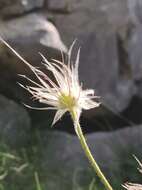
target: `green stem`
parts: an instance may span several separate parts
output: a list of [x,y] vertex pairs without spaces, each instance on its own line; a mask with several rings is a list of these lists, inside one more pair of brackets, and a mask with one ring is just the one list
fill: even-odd
[[42,190],[41,185],[39,179],[38,173],[36,171],[34,174],[36,185],[36,189],[38,190]]
[[113,190],[111,186],[106,178],[100,169],[93,156],[92,155],[90,150],[87,144],[86,140],[84,136],[80,125],[75,112],[71,112],[71,115],[73,120],[75,124],[75,128],[76,132],[81,144],[83,149],[85,153],[85,154],[89,160],[97,175],[100,179],[101,181],[104,185],[107,190]]

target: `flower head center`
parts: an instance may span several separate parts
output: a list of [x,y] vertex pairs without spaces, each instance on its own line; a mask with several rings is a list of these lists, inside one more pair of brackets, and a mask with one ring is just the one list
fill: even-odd
[[76,101],[75,97],[74,97],[70,95],[65,94],[61,94],[60,98],[59,96],[59,101],[61,108],[71,110],[74,109],[72,108],[76,106]]

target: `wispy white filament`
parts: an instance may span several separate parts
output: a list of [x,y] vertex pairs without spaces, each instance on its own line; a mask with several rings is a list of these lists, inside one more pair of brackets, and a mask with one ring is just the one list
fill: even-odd
[[[142,185],[141,184],[131,183],[127,183],[123,185],[124,188],[128,190],[142,190]],[[142,173],[142,164],[134,154],[134,157],[138,163],[140,167],[140,168],[137,169]]]

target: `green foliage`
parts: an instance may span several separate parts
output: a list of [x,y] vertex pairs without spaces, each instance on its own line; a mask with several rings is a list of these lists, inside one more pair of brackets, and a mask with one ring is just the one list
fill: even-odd
[[[42,190],[39,179],[38,174],[37,170],[36,172],[37,167],[35,167],[36,157],[33,156],[35,156],[35,151],[33,147],[30,150],[26,149],[15,150],[11,150],[10,148],[5,145],[1,143],[0,146],[0,190],[20,190],[18,189],[25,190],[23,189],[32,190]],[[30,159],[34,157],[34,160],[32,160]],[[30,151],[31,157],[29,154]]]
[[[31,143],[27,147],[16,150],[9,147],[1,143],[0,146],[0,190],[50,190],[49,183],[55,183],[61,184],[60,179],[66,177],[62,173],[54,170],[52,174],[50,169],[48,173],[45,172],[49,169],[43,170],[43,166],[41,163],[41,159],[39,142],[41,137],[36,130],[31,140]],[[133,158],[132,153],[133,153],[140,159],[141,159],[140,155],[132,150],[128,150],[124,151],[118,153],[118,158],[122,158],[120,161],[120,168],[119,172],[115,174],[110,181],[113,188],[118,190],[122,189],[121,183],[122,184],[127,181],[135,182],[139,182],[141,179],[141,174],[137,170],[137,161]],[[76,170],[71,178],[70,178],[72,186],[67,189],[74,190],[105,190],[99,179],[97,178],[92,170],[88,168],[88,171],[84,170],[85,171],[76,168]],[[59,186],[59,190],[61,190],[65,188]],[[65,183],[68,185],[68,182]],[[125,151],[125,156],[124,154]]]
[[39,177],[37,172],[35,172],[35,178],[36,186],[36,190],[42,190],[42,188],[40,182]]

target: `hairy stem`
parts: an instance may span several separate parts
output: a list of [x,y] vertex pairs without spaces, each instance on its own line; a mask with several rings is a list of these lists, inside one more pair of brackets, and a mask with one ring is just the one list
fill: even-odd
[[78,120],[75,112],[71,112],[71,115],[74,122],[75,128],[75,130],[80,141],[82,147],[88,159],[95,171],[97,175],[100,179],[103,184],[107,190],[113,190],[113,189],[108,181],[100,169],[97,163],[92,155],[90,150],[88,146],[85,138],[82,131],[80,124]]

